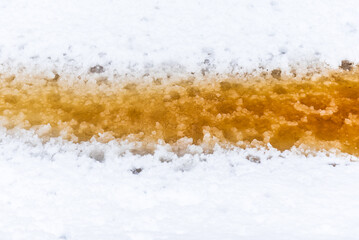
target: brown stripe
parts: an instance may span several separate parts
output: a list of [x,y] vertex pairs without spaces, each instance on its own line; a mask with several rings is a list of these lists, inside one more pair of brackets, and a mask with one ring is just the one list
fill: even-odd
[[[37,129],[38,134],[45,138],[61,136],[66,139],[74,141],[86,141],[94,137],[101,141],[116,139],[140,140],[144,143],[154,143],[160,140],[173,144],[182,138],[192,138],[194,144],[200,144],[209,136],[215,137],[213,141],[223,145],[228,143],[241,146],[270,144],[279,150],[283,150],[304,145],[317,149],[329,149],[333,147],[348,153],[359,155],[359,71],[355,69],[351,71],[334,71],[327,76],[321,76],[317,78],[305,77],[300,79],[288,78],[283,79],[276,73],[263,78],[251,77],[245,81],[241,78],[210,79],[199,81],[190,78],[167,84],[158,79],[149,84],[139,84],[131,83],[121,86],[104,81],[91,84],[64,84],[57,78],[50,80],[38,80],[18,81],[13,78],[3,78],[0,87],[0,113],[2,125],[10,129],[16,127]],[[52,128],[42,128],[38,126],[50,124]],[[106,133],[99,138],[99,133]]]

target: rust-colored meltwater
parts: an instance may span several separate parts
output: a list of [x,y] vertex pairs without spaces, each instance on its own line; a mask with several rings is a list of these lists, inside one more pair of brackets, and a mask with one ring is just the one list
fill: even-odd
[[116,84],[107,82],[66,84],[57,79],[37,81],[19,81],[13,78],[2,78],[0,85],[0,123],[8,129],[16,127],[36,130],[42,138],[59,136],[72,141],[86,141],[94,137],[104,140],[119,139],[133,139],[145,142],[156,142],[160,140],[171,144],[183,138],[192,138],[194,144],[201,144],[205,136],[212,135],[218,143],[242,146],[253,144],[265,145],[269,143],[279,150],[289,149],[293,146],[307,146],[317,149],[327,149],[334,148],[350,154],[359,155],[359,70],[346,71],[338,70],[319,77],[287,78],[279,79],[270,76],[263,79],[256,77],[247,77],[246,81],[239,77],[198,80],[190,78],[168,83],[157,78],[150,84]]

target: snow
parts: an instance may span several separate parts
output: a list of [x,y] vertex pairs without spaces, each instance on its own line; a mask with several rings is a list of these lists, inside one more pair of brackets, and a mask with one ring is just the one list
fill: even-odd
[[359,60],[359,50],[357,46],[359,39],[359,2],[355,0],[331,1],[262,0],[258,1],[245,0],[239,1],[231,0],[219,1],[189,0],[175,1],[153,0],[124,1],[102,0],[55,1],[37,0],[2,0],[0,4],[0,57],[1,69],[16,72],[52,71],[82,74],[87,73],[89,68],[99,64],[104,66],[108,76],[112,74],[141,76],[145,74],[158,75],[169,73],[175,75],[187,74],[191,72],[200,73],[202,68],[209,68],[214,73],[247,72],[262,66],[269,68],[281,68],[286,71],[292,66],[299,68],[298,64],[304,67],[317,63],[327,64],[331,67],[337,67],[344,58],[356,62]]
[[[0,129],[0,239],[8,240],[32,239],[36,240],[65,239],[69,240],[126,239],[136,240],[167,239],[357,239],[359,219],[359,166],[355,157],[331,152],[308,152],[304,154],[295,149],[281,153],[273,149],[224,149],[217,147],[212,154],[204,154],[195,145],[191,154],[178,156],[160,144],[154,155],[137,155],[130,152],[133,143],[113,141],[107,144],[92,141],[77,144],[58,139],[43,142],[33,131]],[[292,66],[300,70],[315,66],[337,67],[343,59],[359,62],[359,1],[353,0],[310,1],[280,0],[223,0],[189,0],[175,1],[153,0],[122,1],[106,0],[49,1],[43,0],[0,0],[0,74],[72,74],[76,75],[89,74],[89,69],[97,65],[104,66],[106,76],[160,76],[170,74],[187,77],[189,73],[201,74],[202,69],[209,69],[211,73],[225,74],[251,71],[260,67],[271,69],[279,67],[287,72]]]
[[[359,166],[349,155],[340,155],[336,156],[331,153],[318,153],[307,158],[294,150],[281,153],[273,149],[236,149],[230,150],[218,149],[212,154],[196,154],[179,157],[161,148],[153,155],[134,155],[128,152],[123,145],[113,142],[109,144],[91,143],[74,144],[69,142],[58,143],[59,139],[44,143],[29,132],[19,130],[16,136],[3,130],[1,134],[0,165],[2,172],[0,176],[0,239],[7,239],[209,239],[355,239],[358,233],[359,195],[357,190],[359,186]],[[94,148],[105,151],[105,158],[103,162],[99,162],[89,157]],[[249,161],[251,155],[260,158],[261,164]],[[171,161],[160,162],[163,157]]]

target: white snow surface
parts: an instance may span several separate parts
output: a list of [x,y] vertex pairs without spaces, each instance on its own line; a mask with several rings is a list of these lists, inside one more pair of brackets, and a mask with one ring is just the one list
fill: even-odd
[[202,69],[221,74],[251,71],[259,67],[288,69],[292,66],[300,68],[297,64],[308,66],[316,62],[327,64],[331,67],[337,67],[344,58],[359,63],[359,0],[323,0],[319,1],[305,0],[176,0],[171,1],[159,0],[75,0],[50,1],[46,0],[0,0],[0,62],[2,71],[42,72],[46,71],[67,72],[79,74],[88,73],[89,68],[98,64],[103,66],[108,75],[126,75],[141,76],[146,73],[151,75],[200,73]]
[[[294,149],[281,153],[273,149],[237,149],[227,150],[217,147],[213,154],[204,154],[194,145],[190,155],[178,156],[160,144],[154,155],[134,155],[129,151],[133,143],[115,142],[104,144],[93,141],[77,144],[56,139],[43,143],[33,131],[0,129],[0,239],[63,240],[140,240],[257,239],[357,239],[359,235],[359,166],[356,157],[325,152],[302,154]],[[337,67],[343,59],[359,62],[359,1],[353,0],[310,1],[306,0],[240,0],[183,0],[179,1],[149,0],[57,0],[0,0],[0,73],[45,73],[88,74],[91,67],[98,65],[104,66],[104,76],[180,75],[199,74],[204,70],[221,74],[251,71],[260,67],[288,69],[293,66],[300,68],[318,63]]]
[[[108,144],[90,143],[75,144],[55,139],[45,143],[28,131],[19,131],[8,133],[3,129],[0,133],[0,239],[29,239],[38,240],[65,239],[83,240],[112,239],[147,239],[285,239],[357,239],[359,219],[359,166],[351,156],[320,152],[308,157],[298,153],[294,150],[281,153],[273,149],[238,149],[226,150],[218,148],[214,153],[208,155],[199,153],[180,157],[168,151],[163,147],[158,149],[154,155],[133,155],[127,149],[126,143],[120,144],[112,141]],[[102,162],[95,161],[93,151],[104,153]],[[262,163],[256,163],[247,159],[259,158]]]

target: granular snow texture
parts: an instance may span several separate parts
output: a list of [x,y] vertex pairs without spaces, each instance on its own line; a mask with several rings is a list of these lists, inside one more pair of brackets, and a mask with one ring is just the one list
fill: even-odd
[[[357,157],[333,151],[300,151],[295,148],[281,152],[268,145],[261,148],[246,148],[215,146],[209,152],[201,146],[188,144],[183,154],[176,154],[171,145],[159,140],[151,153],[138,151],[144,142],[126,140],[101,143],[93,139],[77,143],[54,137],[43,140],[40,135],[48,130],[50,125],[40,126],[36,129],[18,126],[5,128],[3,121],[0,134],[0,239],[8,240],[29,239],[39,240],[60,239],[74,240],[121,239],[139,240],[162,239],[357,239],[359,219],[359,179]],[[124,1],[104,0],[51,1],[41,0],[1,0],[0,5],[0,78],[16,82],[19,88],[34,85],[40,77],[52,84],[61,78],[75,80],[69,84],[108,82],[116,84],[145,83],[161,80],[169,84],[174,80],[191,77],[198,79],[249,75],[258,76],[265,71],[278,82],[282,74],[304,77],[308,74],[325,74],[324,70],[335,69],[341,64],[342,71],[349,71],[359,60],[359,1],[353,0],[342,1],[248,0],[239,1],[229,0],[193,0],[174,1],[154,0]]]

